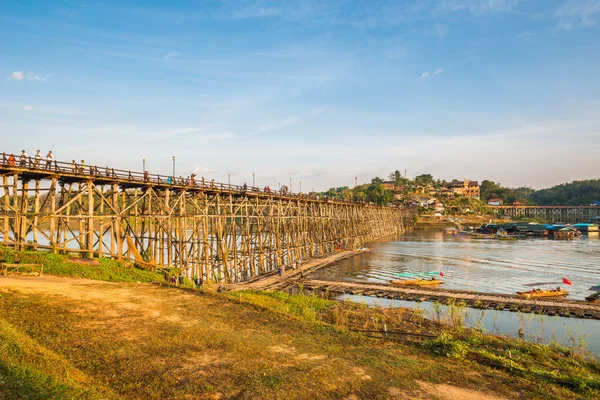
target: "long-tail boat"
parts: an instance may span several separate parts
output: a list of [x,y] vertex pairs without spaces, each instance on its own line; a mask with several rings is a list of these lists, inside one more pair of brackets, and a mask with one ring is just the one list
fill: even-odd
[[417,279],[394,280],[390,281],[394,284],[401,285],[426,286],[437,285],[444,283],[438,279],[434,277],[428,279],[417,278]]
[[596,285],[598,286],[592,286],[587,290],[594,291],[596,292],[586,297],[585,298],[586,301],[591,302],[600,302],[600,285]]
[[[531,289],[528,291],[523,291],[517,292],[517,295],[527,298],[533,298],[556,297],[560,297],[568,295],[568,292],[559,286],[554,289],[538,289],[540,288]],[[526,284],[524,285],[531,287],[536,287],[559,284],[563,284],[572,285],[572,282],[568,279],[563,277],[561,282],[541,282]]]
[[567,291],[559,287],[555,289],[533,289],[529,291],[517,292],[517,295],[527,298],[550,297],[560,297],[568,295]]

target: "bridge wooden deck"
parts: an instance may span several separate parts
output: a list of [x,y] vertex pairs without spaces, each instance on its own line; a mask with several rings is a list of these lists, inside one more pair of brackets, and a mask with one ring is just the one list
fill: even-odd
[[[307,194],[291,192],[285,189],[278,190],[256,187],[209,181],[202,178],[180,177],[104,167],[93,165],[84,165],[53,160],[49,164],[45,159],[38,162],[32,157],[28,157],[22,163],[18,154],[1,153],[0,175],[11,176],[16,175],[22,180],[48,180],[56,177],[61,183],[83,183],[91,181],[99,185],[109,185],[116,184],[123,189],[144,188],[167,189],[174,191],[186,191],[212,194],[231,195],[240,197],[245,196],[261,198],[279,198],[291,201],[316,202],[327,202],[333,204],[345,204],[359,206],[375,206],[366,202],[351,201],[335,198],[321,198]],[[10,156],[15,157],[15,161],[10,161]]]

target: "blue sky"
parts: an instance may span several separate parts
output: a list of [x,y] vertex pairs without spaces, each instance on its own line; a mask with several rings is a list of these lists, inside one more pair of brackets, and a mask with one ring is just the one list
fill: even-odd
[[576,179],[597,178],[600,144],[600,0],[566,0],[262,1],[129,1],[0,1],[0,132],[3,152],[53,150],[58,160],[85,159],[86,163],[141,170],[144,157],[151,172],[169,174],[173,155],[177,157],[177,175],[188,175],[193,171],[209,180],[251,183],[253,171],[258,185],[275,187],[292,179],[295,191],[303,181],[303,191],[353,184],[356,175],[361,183],[399,168],[412,176],[426,172],[447,180],[454,178],[491,179],[510,186],[527,185],[538,188]]

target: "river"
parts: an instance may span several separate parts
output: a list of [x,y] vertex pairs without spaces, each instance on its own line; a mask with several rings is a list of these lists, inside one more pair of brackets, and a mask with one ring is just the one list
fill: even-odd
[[[528,238],[511,241],[487,239],[470,239],[466,236],[444,234],[437,230],[417,230],[402,235],[396,241],[372,243],[367,246],[373,250],[317,271],[312,278],[322,280],[340,280],[388,283],[399,273],[437,271],[444,272],[443,287],[447,289],[468,290],[501,294],[513,294],[517,291],[530,289],[523,284],[541,282],[555,282],[569,291],[568,299],[582,300],[590,293],[586,290],[591,286],[600,284],[600,238],[596,236],[584,236],[571,240]],[[563,276],[573,282],[573,286],[566,286],[561,284]]]
[[[527,238],[514,241],[507,241],[480,239],[474,240],[467,237],[444,234],[436,230],[416,230],[400,236],[396,241],[372,243],[367,246],[374,250],[339,262],[331,266],[316,271],[312,277],[319,280],[338,280],[387,283],[398,273],[440,271],[444,273],[443,287],[447,289],[470,290],[502,294],[529,288],[523,284],[539,282],[555,282],[569,291],[569,299],[584,300],[590,286],[600,284],[600,238],[596,236],[585,236],[570,240]],[[524,328],[525,340],[545,342],[555,340],[568,347],[575,338],[581,338],[589,351],[600,357],[600,321],[524,314],[505,311],[483,311],[472,309],[467,311],[466,325],[473,327],[480,321],[485,331],[518,337],[519,326]],[[418,307],[426,312],[427,317],[434,318],[433,304],[381,299],[362,296],[342,295],[340,299],[387,307]],[[572,287],[559,284],[564,276],[573,282]]]

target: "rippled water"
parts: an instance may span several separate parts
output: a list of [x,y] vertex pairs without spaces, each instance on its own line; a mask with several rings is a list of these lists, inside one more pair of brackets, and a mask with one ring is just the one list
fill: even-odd
[[313,279],[388,282],[398,273],[411,272],[444,271],[443,287],[447,289],[473,290],[494,293],[514,293],[528,288],[522,284],[538,282],[557,282],[557,287],[564,276],[573,282],[572,286],[561,285],[569,291],[569,299],[582,299],[590,293],[586,290],[591,286],[600,284],[600,236],[585,236],[571,240],[560,240],[536,238],[526,238],[515,241],[504,241],[489,239],[471,239],[465,236],[444,234],[436,230],[419,230],[402,235],[397,241],[368,244],[372,251],[340,262],[327,268],[317,271]]

